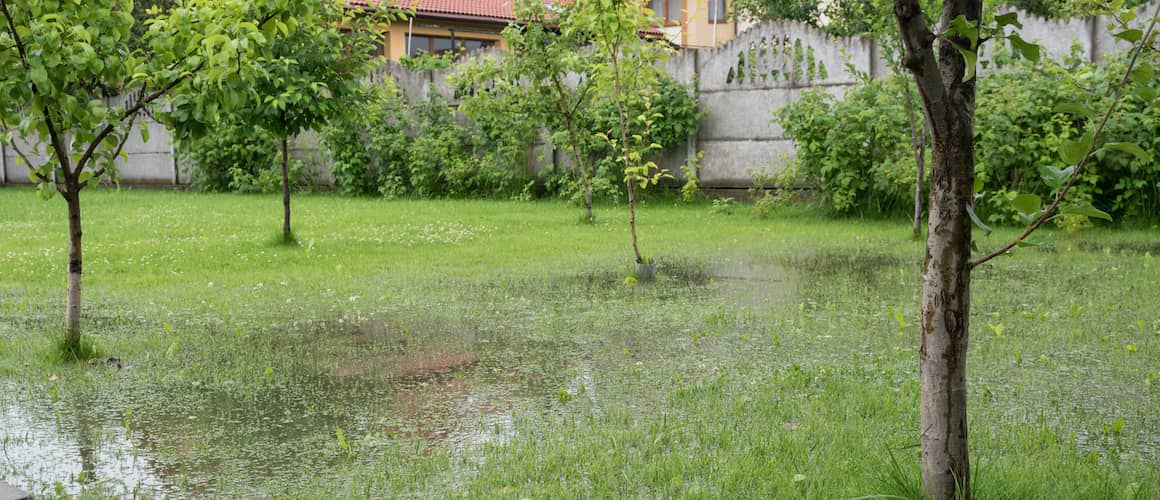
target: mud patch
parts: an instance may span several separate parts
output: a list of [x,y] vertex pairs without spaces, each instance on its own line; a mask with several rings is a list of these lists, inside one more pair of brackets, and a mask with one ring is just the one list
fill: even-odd
[[466,351],[439,347],[426,347],[407,352],[386,354],[358,361],[342,366],[335,371],[335,377],[340,378],[370,374],[375,374],[391,377],[414,378],[468,367],[476,362],[475,354]]

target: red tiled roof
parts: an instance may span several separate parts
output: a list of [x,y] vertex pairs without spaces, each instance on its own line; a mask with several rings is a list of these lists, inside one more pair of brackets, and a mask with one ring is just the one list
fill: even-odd
[[[510,21],[515,20],[514,8],[515,0],[388,0],[390,5],[406,9],[414,9],[418,15],[428,15],[476,18],[480,20],[491,21]],[[381,0],[347,0],[350,5],[378,5]],[[549,0],[553,3],[565,2],[570,0]]]
[[[417,15],[444,16],[458,18],[468,18],[472,20],[501,22],[505,23],[516,20],[514,9],[515,0],[346,0],[349,5],[358,6],[377,5],[384,1],[389,1],[388,5],[394,6],[409,10],[414,9]],[[641,32],[645,36],[657,38],[663,37],[663,32],[654,27]],[[573,0],[544,0],[549,3],[569,4]]]

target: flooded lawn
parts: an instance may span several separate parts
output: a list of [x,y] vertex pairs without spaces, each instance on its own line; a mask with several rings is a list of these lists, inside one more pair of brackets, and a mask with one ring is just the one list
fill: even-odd
[[[920,245],[901,239],[872,242],[851,222],[852,237],[818,243],[808,227],[768,242],[727,248],[677,232],[671,240],[708,245],[660,256],[656,283],[628,281],[628,267],[603,259],[551,256],[527,270],[519,259],[460,274],[383,259],[337,259],[339,245],[268,258],[275,271],[184,278],[184,286],[120,298],[98,283],[87,311],[91,333],[106,354],[83,365],[45,363],[43,334],[55,325],[54,294],[6,281],[0,306],[0,340],[8,374],[0,380],[0,479],[43,496],[189,497],[580,496],[683,496],[842,497],[889,492],[890,455],[900,458],[902,474],[916,477],[918,296]],[[1050,467],[1089,487],[1078,496],[1121,496],[1127,486],[1160,482],[1160,311],[1142,297],[1158,295],[1159,272],[1146,239],[1107,243],[1095,241],[1017,257],[975,273],[970,388],[974,456],[983,464],[979,489],[1042,497],[1045,485],[1022,480]],[[484,244],[499,231],[481,231],[480,241],[428,243],[455,247],[445,260],[471,267],[475,253],[459,245]],[[278,259],[298,259],[312,274],[296,279]],[[753,239],[770,238],[762,223],[747,223]]]

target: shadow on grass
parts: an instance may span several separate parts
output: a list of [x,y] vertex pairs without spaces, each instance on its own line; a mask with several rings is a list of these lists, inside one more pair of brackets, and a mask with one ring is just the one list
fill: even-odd
[[269,244],[272,246],[295,248],[300,247],[300,243],[294,233],[284,233],[280,231],[270,238]]

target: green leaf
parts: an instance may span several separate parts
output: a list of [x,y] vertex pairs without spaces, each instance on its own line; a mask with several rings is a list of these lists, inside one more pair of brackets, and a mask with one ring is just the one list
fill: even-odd
[[1027,193],[1017,195],[1011,202],[1011,205],[1020,213],[1026,215],[1034,214],[1035,212],[1039,211],[1042,206],[1042,200],[1038,195]]
[[1147,86],[1136,86],[1133,90],[1133,94],[1139,97],[1143,100],[1147,102],[1154,100],[1157,96],[1156,90],[1151,87]]
[[1070,165],[1078,165],[1083,159],[1091,148],[1093,142],[1092,138],[1089,134],[1085,134],[1075,141],[1063,141],[1059,147],[1059,153],[1064,162]]
[[1129,78],[1134,82],[1138,84],[1145,84],[1150,82],[1154,78],[1155,74],[1151,65],[1142,61],[1129,73]]
[[1014,50],[1023,58],[1036,63],[1040,58],[1040,45],[1028,42],[1020,36],[1016,34],[1012,34],[1008,38]]
[[52,198],[56,193],[56,188],[51,184],[42,182],[38,183],[35,190],[38,197],[43,200],[48,200]]
[[969,217],[974,224],[982,230],[983,230],[986,235],[990,235],[992,233],[993,229],[986,225],[977,215],[972,206],[968,205],[966,208]]
[[1042,245],[1037,242],[1024,239],[1016,242],[1016,247],[1038,247]]
[[29,69],[29,76],[33,84],[40,88],[41,92],[47,90],[48,82],[48,77],[46,69],[40,66],[35,66]]
[[1060,206],[1060,213],[1071,215],[1083,215],[1088,217],[1102,219],[1112,223],[1113,218],[1107,213],[1096,208],[1089,202],[1082,203],[1072,203]]
[[973,185],[973,194],[977,194],[982,192],[984,188],[984,182],[980,177],[975,177]]
[[1143,36],[1143,32],[1138,29],[1128,29],[1114,34],[1113,33],[1113,37],[1126,41],[1133,44],[1139,41]]
[[1152,154],[1134,143],[1120,142],[1116,143],[1108,143],[1103,146],[1103,149],[1112,150],[1128,153],[1133,155],[1145,162],[1152,162]]
[[1075,170],[1075,166],[1070,166],[1063,168],[1047,165],[1040,165],[1039,172],[1044,182],[1054,191],[1059,189],[1071,176]]
[[956,48],[964,58],[964,65],[965,63],[963,82],[972,80],[975,76],[977,58],[977,54],[973,51],[964,49],[960,47],[956,46]]
[[1023,28],[1022,23],[1018,19],[1018,15],[1015,11],[1010,13],[1002,14],[995,17],[995,21],[998,27],[1001,28],[1008,26],[1014,26],[1019,29]]
[[1090,117],[1094,115],[1094,111],[1090,107],[1085,104],[1073,102],[1063,102],[1057,104],[1054,109],[1055,112],[1060,113],[1066,113],[1075,114],[1084,117]]
[[960,15],[952,20],[950,27],[947,31],[948,34],[957,34],[967,39],[970,43],[970,47],[973,49],[977,46],[979,33],[974,22],[968,21],[964,15]]

